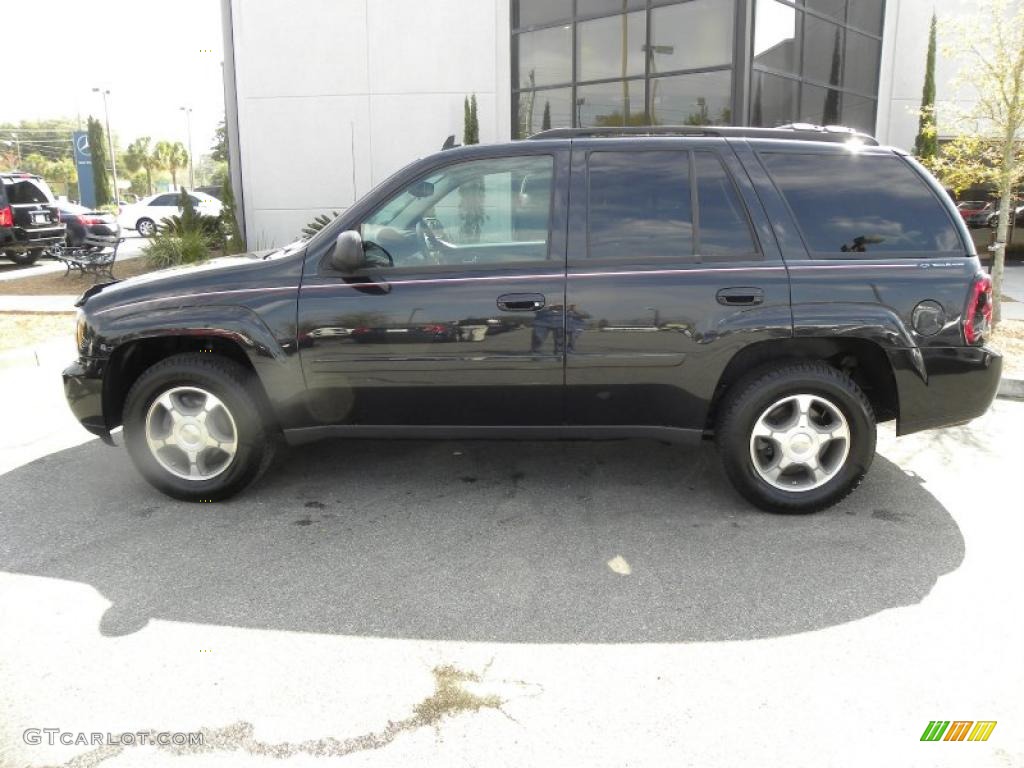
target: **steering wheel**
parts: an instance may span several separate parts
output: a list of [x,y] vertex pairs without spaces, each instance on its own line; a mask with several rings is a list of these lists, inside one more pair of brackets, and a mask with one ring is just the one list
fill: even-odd
[[442,263],[440,258],[442,251],[439,239],[427,223],[422,218],[417,220],[416,225],[416,234],[419,245],[428,261],[434,264],[438,264]]

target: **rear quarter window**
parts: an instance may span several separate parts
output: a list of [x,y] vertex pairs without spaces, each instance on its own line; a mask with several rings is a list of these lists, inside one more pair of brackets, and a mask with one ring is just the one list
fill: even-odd
[[944,206],[917,172],[897,155],[825,154],[808,154],[784,152],[765,152],[760,157],[792,211],[808,249],[815,255],[836,256],[864,254],[891,254],[908,256],[964,252],[963,243]]

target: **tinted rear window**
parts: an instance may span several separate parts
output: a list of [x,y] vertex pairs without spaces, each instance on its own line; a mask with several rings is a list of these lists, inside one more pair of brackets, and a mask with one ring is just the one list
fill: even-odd
[[760,156],[793,212],[810,252],[825,254],[858,253],[925,253],[963,251],[963,244],[944,207],[912,167],[895,155],[765,153]]
[[693,258],[693,233],[689,170],[689,153],[685,151],[649,151],[645,152],[592,152],[589,157],[589,207],[588,211],[589,257],[596,259],[620,258],[641,261],[652,258]]
[[4,180],[4,187],[8,203],[13,205],[26,204],[48,203],[52,201],[53,197],[44,181],[37,179],[19,179],[11,182]]

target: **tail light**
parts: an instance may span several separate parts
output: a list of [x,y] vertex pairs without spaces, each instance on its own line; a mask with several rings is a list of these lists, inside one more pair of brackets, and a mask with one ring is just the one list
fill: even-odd
[[9,206],[4,208],[0,209],[0,227],[13,227],[13,215],[12,210]]
[[966,309],[963,318],[964,337],[968,345],[984,342],[984,338],[991,326],[993,310],[992,281],[990,276],[986,274],[978,274],[971,286]]
[[102,219],[98,217],[79,217],[80,223],[86,226],[92,226],[104,223]]

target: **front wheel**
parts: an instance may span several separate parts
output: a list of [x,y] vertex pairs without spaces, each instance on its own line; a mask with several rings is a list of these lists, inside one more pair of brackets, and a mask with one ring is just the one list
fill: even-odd
[[260,411],[260,399],[254,375],[234,361],[208,354],[181,354],[169,358],[148,369],[134,384],[127,397],[124,409],[124,430],[126,446],[137,469],[155,487],[173,498],[196,502],[223,500],[239,492],[255,480],[269,464],[274,450],[274,443]]
[[861,390],[848,376],[823,362],[800,362],[759,370],[738,383],[727,395],[715,435],[726,473],[740,494],[759,508],[776,512],[802,513],[818,511],[839,502],[861,484],[875,453],[876,431],[873,409]]

